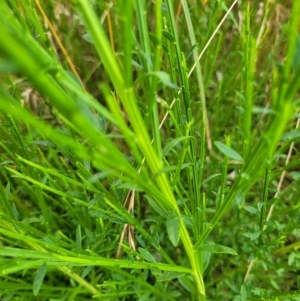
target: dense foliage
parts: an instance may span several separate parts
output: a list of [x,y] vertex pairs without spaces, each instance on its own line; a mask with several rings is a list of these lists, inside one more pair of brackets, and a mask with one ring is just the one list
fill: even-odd
[[162,0],[71,1],[7,0],[0,3],[0,148],[0,278],[0,300],[202,300],[300,300],[299,211],[300,205],[299,128],[300,44],[300,1],[190,0]]

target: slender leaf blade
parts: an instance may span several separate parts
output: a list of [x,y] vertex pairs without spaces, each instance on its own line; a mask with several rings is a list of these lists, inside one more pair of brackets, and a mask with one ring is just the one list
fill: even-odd
[[169,238],[173,245],[176,246],[178,245],[180,237],[180,220],[177,213],[175,211],[171,211],[168,215],[167,220],[167,230]]
[[243,159],[241,155],[239,154],[234,150],[228,146],[223,143],[219,141],[215,141],[214,143],[219,150],[225,155],[230,158],[237,161],[243,162]]
[[79,253],[81,252],[81,246],[82,240],[81,231],[81,227],[80,223],[77,227],[76,232],[76,252]]
[[213,242],[209,241],[209,242],[204,243],[199,249],[203,251],[209,252],[212,253],[221,253],[234,255],[238,255],[238,253],[233,249],[229,247],[217,244],[216,244]]
[[35,296],[37,296],[39,292],[45,276],[46,272],[46,263],[43,263],[39,269],[38,269],[34,279],[33,286],[33,292]]
[[148,261],[154,263],[156,263],[156,261],[152,254],[148,251],[146,249],[139,247],[141,248],[138,248],[139,251],[143,258]]

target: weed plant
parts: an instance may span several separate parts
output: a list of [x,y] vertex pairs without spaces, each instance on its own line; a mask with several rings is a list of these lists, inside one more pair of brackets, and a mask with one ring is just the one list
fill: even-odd
[[0,5],[0,119],[0,170],[1,176],[0,199],[0,300],[160,300],[300,300],[299,211],[300,205],[299,132],[300,40],[300,1],[188,0],[157,0],[75,1],[3,0]]

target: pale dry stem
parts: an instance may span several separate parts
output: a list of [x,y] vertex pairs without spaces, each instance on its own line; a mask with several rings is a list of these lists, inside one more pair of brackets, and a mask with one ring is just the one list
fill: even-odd
[[84,85],[80,78],[80,77],[73,62],[64,46],[54,28],[51,22],[47,16],[40,3],[39,0],[35,0],[35,3],[43,17],[46,23],[49,27],[51,32],[65,57],[69,65],[71,70],[76,76],[80,82],[83,88],[84,88]]
[[[130,247],[134,250],[136,250],[134,236],[134,228],[133,226],[129,224],[125,224],[122,231],[116,255],[116,258],[120,258],[122,254],[122,245],[125,239],[126,234],[127,236],[128,242]],[[126,207],[129,214],[133,214],[134,208],[134,204],[135,190],[130,190],[128,193],[124,202],[124,207]]]

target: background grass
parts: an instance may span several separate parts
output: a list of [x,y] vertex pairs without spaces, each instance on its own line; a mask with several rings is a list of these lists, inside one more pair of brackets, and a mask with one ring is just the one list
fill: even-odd
[[299,28],[300,3],[296,1],[144,1],[46,1],[11,0],[2,2],[0,12],[0,87],[1,129],[0,250],[0,293],[2,300],[105,300],[300,300],[299,253],[299,113],[300,57]]

